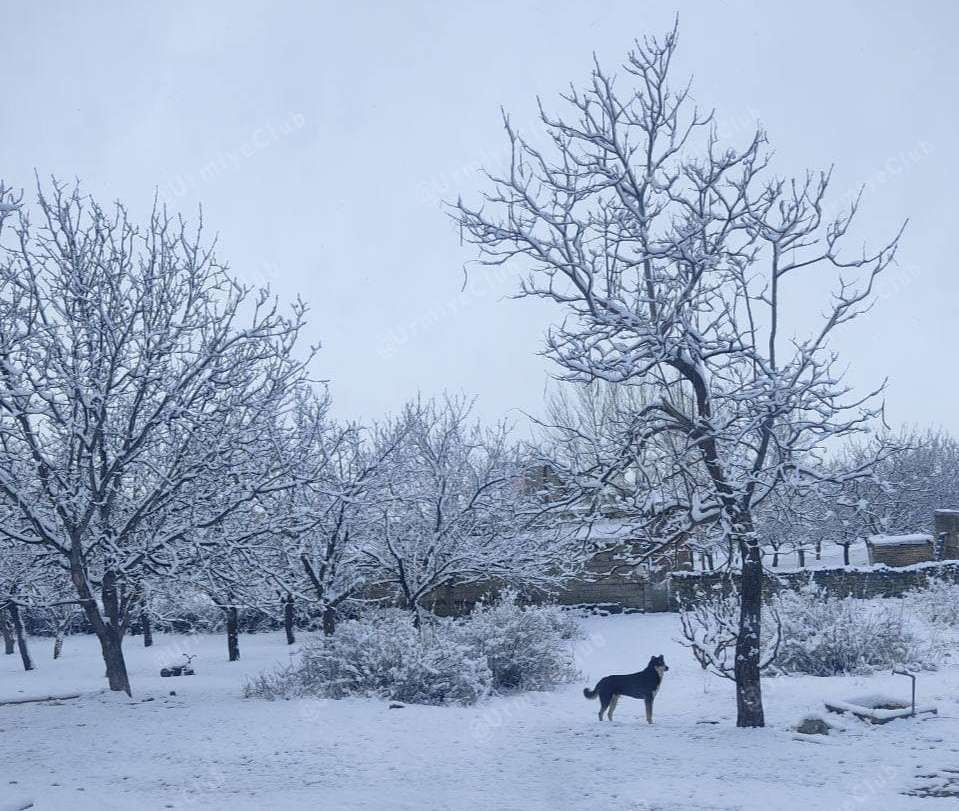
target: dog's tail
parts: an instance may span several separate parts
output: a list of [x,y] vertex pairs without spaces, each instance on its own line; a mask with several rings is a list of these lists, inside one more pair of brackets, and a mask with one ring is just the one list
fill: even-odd
[[583,694],[586,699],[592,699],[596,698],[598,689],[594,688],[592,691],[588,688],[583,688]]

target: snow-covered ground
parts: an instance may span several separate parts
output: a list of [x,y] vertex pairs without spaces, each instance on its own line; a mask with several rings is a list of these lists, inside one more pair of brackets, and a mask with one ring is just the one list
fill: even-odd
[[[801,741],[788,729],[804,715],[821,710],[822,701],[878,692],[906,696],[908,680],[884,674],[866,678],[783,678],[766,680],[767,729],[736,730],[732,684],[704,675],[690,655],[675,642],[679,622],[675,615],[630,615],[584,620],[589,636],[576,647],[584,679],[554,692],[495,699],[471,708],[406,707],[398,710],[376,700],[264,702],[240,697],[244,675],[287,660],[291,652],[278,634],[242,637],[242,662],[226,663],[224,640],[211,637],[159,637],[155,648],[144,650],[134,638],[126,645],[135,697],[105,694],[95,638],[70,638],[61,661],[50,660],[49,640],[32,640],[39,670],[21,673],[17,656],[0,657],[0,699],[91,690],[80,699],[53,703],[0,706],[0,809],[20,807],[30,799],[36,809],[446,809],[623,809],[641,811],[692,809],[954,809],[956,799],[919,799],[901,793],[947,780],[959,766],[959,669],[953,666],[918,677],[919,701],[938,705],[940,715],[870,727],[856,722],[842,734]],[[584,700],[581,688],[608,673],[638,670],[653,653],[664,653],[671,668],[656,703],[655,724],[644,723],[642,702],[622,699],[613,723],[596,721],[597,703]],[[194,677],[161,679],[158,668],[185,650],[196,653]]]

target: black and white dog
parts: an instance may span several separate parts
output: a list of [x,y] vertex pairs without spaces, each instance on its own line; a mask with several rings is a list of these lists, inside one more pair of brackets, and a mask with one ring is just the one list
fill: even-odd
[[640,672],[624,675],[610,675],[601,679],[593,690],[584,687],[583,695],[588,699],[600,698],[599,720],[602,721],[604,712],[606,712],[608,721],[613,721],[613,714],[620,696],[645,699],[646,721],[652,723],[653,701],[660,687],[665,673],[668,669],[663,656],[659,655],[651,658],[646,668]]

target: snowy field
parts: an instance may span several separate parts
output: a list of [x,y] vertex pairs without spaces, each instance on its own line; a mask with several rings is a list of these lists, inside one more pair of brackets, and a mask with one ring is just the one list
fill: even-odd
[[[471,708],[406,707],[398,710],[373,700],[267,702],[241,698],[244,676],[289,659],[290,651],[278,633],[241,638],[243,661],[227,663],[222,637],[159,637],[153,649],[143,649],[135,637],[126,645],[135,698],[102,692],[102,667],[95,637],[69,638],[61,661],[51,661],[49,640],[32,639],[39,670],[23,674],[16,656],[0,657],[0,700],[84,691],[80,700],[0,707],[0,808],[85,809],[602,809],[665,811],[673,809],[952,809],[956,799],[926,799],[902,794],[959,777],[959,670],[954,665],[918,678],[919,702],[938,704],[939,715],[871,727],[856,722],[841,734],[799,741],[789,727],[827,700],[877,692],[908,696],[907,680],[889,675],[849,678],[794,677],[765,680],[767,729],[736,730],[732,684],[704,675],[687,651],[679,647],[676,615],[631,615],[585,620],[588,635],[575,650],[584,678],[555,692],[493,699]],[[670,669],[656,704],[655,724],[644,723],[642,702],[622,699],[614,723],[597,722],[598,703],[584,700],[581,688],[608,673],[639,670],[653,653],[664,653]],[[184,651],[196,653],[194,678],[160,679],[158,668]]]

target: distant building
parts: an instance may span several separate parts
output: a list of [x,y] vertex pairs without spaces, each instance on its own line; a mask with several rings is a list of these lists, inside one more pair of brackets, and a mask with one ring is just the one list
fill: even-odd
[[[671,610],[669,572],[693,569],[693,555],[684,535],[665,545],[638,540],[634,529],[626,520],[608,518],[583,524],[576,532],[583,544],[585,561],[582,575],[567,582],[564,587],[550,594],[529,595],[533,599],[546,599],[561,605],[584,605],[616,613],[625,612],[655,612]],[[489,581],[443,587],[428,596],[426,601],[433,612],[442,615],[457,615],[469,612],[475,604],[501,588],[500,584]]]
[[935,513],[935,531],[936,535],[937,559],[950,560],[959,559],[959,510],[951,509],[937,509]]
[[935,560],[934,536],[927,534],[907,534],[905,535],[873,535],[867,539],[866,544],[870,564],[883,564],[894,567],[909,566],[918,563]]

